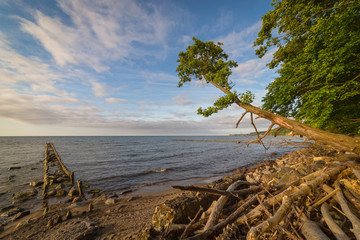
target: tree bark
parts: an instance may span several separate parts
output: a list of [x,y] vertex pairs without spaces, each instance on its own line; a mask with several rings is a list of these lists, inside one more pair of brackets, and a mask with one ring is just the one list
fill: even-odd
[[[297,133],[298,134],[305,136],[310,139],[330,146],[336,149],[349,152],[353,152],[360,155],[360,140],[346,135],[332,133],[308,126],[297,121],[290,119],[284,117],[270,112],[248,104],[243,103],[237,98],[235,101],[236,104],[247,111],[255,114],[262,118],[266,119],[279,126],[287,129]],[[208,81],[213,85],[218,88],[223,92],[227,94],[231,92],[230,91],[215,83],[211,81]]]

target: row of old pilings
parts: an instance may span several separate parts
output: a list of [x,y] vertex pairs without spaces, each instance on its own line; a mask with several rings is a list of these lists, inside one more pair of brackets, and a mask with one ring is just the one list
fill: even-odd
[[[68,182],[69,190],[69,196],[73,197],[74,195],[83,196],[82,183],[80,180],[77,180],[78,192],[74,187],[74,173],[68,170],[68,169],[64,164],[61,159],[54,146],[53,143],[45,143],[44,170],[43,189],[42,198],[43,200],[51,196],[55,195],[60,197],[66,195],[66,191],[63,188],[63,182]],[[58,165],[60,169],[50,174],[49,171],[49,165],[54,166]],[[53,190],[49,190],[50,187],[55,184],[57,184]]]

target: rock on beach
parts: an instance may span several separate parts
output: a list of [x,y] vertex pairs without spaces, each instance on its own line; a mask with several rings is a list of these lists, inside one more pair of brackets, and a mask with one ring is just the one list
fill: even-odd
[[14,200],[25,199],[32,197],[36,195],[37,195],[38,191],[34,188],[30,188],[32,189],[28,189],[17,194],[13,197]]

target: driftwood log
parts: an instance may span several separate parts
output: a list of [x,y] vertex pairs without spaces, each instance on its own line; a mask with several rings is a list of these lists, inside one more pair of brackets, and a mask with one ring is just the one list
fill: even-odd
[[351,240],[335,222],[332,218],[329,212],[329,208],[327,203],[323,203],[321,207],[321,212],[323,216],[325,221],[329,228],[332,232],[333,233],[337,240]]
[[315,188],[326,181],[340,173],[340,172],[346,168],[342,166],[338,166],[327,171],[323,173],[317,177],[313,180],[308,182],[309,183],[304,183],[299,186],[299,190],[292,194],[288,196],[284,196],[280,207],[274,216],[260,224],[255,227],[251,228],[247,235],[247,239],[257,239],[258,236],[266,231],[272,227],[276,226],[285,216],[291,209],[292,204],[297,200],[302,197],[304,197],[311,192],[311,190]]
[[[223,188],[213,187],[210,183],[209,187],[187,186],[174,186],[174,188],[189,192],[182,195],[200,196],[204,195],[213,196],[212,204],[208,203],[200,210],[198,205],[192,213],[187,215],[188,221],[173,221],[162,230],[154,227],[154,231],[167,231],[161,237],[141,238],[140,239],[243,239],[337,239],[345,240],[350,239],[359,239],[360,229],[359,211],[360,207],[360,182],[355,173],[360,168],[358,163],[353,161],[347,162],[326,161],[321,159],[336,159],[339,153],[330,150],[325,152],[317,146],[312,150],[302,149],[290,154],[276,160],[248,169],[243,178],[236,179]],[[256,177],[257,187],[243,181],[244,177],[250,181]],[[178,218],[177,214],[185,211],[173,211],[173,218]]]

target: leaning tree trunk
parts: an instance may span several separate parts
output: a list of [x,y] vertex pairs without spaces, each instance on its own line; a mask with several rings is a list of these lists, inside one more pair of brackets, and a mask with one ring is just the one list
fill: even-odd
[[[270,112],[248,104],[242,103],[237,97],[235,103],[248,112],[255,114],[262,118],[266,119],[277,125],[281,127],[292,131],[300,135],[305,136],[310,139],[330,146],[338,150],[357,153],[360,154],[360,140],[346,135],[332,133],[308,126],[297,121],[289,119],[279,115]],[[210,81],[214,86],[218,88],[226,94],[230,93],[230,91],[215,83]]]

